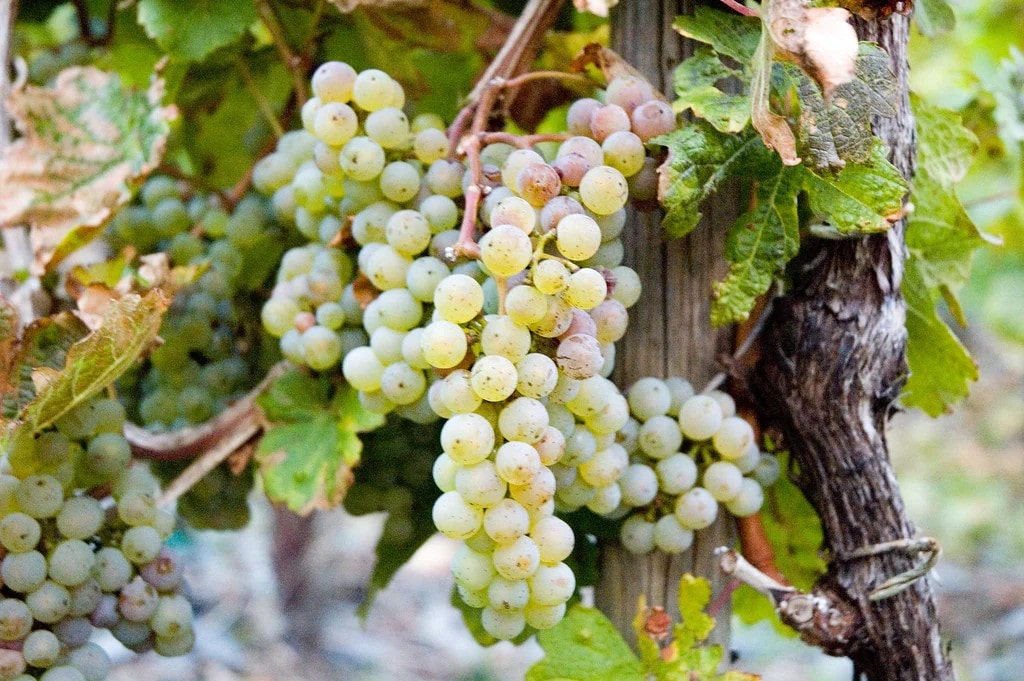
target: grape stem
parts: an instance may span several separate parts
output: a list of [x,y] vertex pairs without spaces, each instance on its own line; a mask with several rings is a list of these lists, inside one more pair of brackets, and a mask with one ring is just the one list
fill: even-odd
[[546,142],[561,142],[571,137],[571,134],[565,133],[548,133],[521,135],[517,135],[505,132],[485,132],[477,133],[476,136],[482,144],[499,143],[506,143],[521,148],[529,148],[539,143]]
[[[273,8],[268,0],[257,0],[256,7],[262,22],[267,28],[281,60],[289,71],[292,77],[295,98],[300,102],[305,102],[309,95],[306,74],[306,64],[305,54],[296,54],[288,44],[282,27]],[[318,21],[314,19],[311,29],[312,35]]]
[[744,16],[759,16],[759,12],[742,4],[737,0],[721,0],[721,2],[738,13]]
[[260,90],[256,83],[252,73],[242,57],[238,57],[235,61],[235,65],[246,86],[257,105],[262,115],[274,133],[275,137],[279,138],[284,135],[284,130],[281,123],[277,118],[269,102]]

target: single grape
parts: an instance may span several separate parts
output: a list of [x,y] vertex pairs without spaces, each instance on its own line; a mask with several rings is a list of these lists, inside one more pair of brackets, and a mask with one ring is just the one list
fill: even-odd
[[579,187],[581,201],[586,208],[599,215],[609,215],[623,208],[628,198],[628,186],[625,178],[621,172],[615,168],[608,165],[593,167],[583,178]]
[[480,528],[483,517],[482,511],[470,505],[454,490],[443,494],[437,499],[433,507],[432,516],[435,526],[444,535],[454,539],[465,539],[476,533]]
[[347,102],[351,99],[357,74],[353,68],[346,63],[337,61],[328,61],[318,66],[311,79],[311,86],[314,96],[325,102]]
[[708,490],[701,487],[694,487],[677,498],[674,511],[680,525],[687,529],[696,530],[702,529],[712,524],[717,516],[718,508],[718,503]]
[[556,229],[556,244],[559,251],[566,257],[572,260],[583,260],[595,254],[601,243],[601,237],[600,228],[594,220],[586,215],[572,214],[560,219]]
[[712,437],[719,430],[723,419],[721,406],[712,397],[705,395],[696,395],[684,401],[679,410],[678,422],[683,434],[688,438],[694,440],[705,440]]

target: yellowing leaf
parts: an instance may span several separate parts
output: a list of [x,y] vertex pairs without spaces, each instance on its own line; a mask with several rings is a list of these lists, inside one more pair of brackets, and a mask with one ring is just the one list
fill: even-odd
[[117,208],[131,200],[132,183],[148,175],[161,160],[175,109],[161,106],[163,81],[156,77],[148,93],[125,89],[116,75],[90,67],[74,67],[61,72],[52,87],[27,86],[11,93],[7,104],[21,136],[0,156],[0,228],[26,223],[31,226],[31,240],[36,256],[34,271],[40,274],[95,236]]
[[40,432],[115,381],[156,338],[162,316],[169,302],[161,291],[155,290],[144,296],[134,295],[125,296],[108,306],[100,327],[69,347],[64,364],[55,375],[51,373],[31,401],[24,405],[14,417],[0,422],[3,437],[8,438],[16,431],[32,434]]

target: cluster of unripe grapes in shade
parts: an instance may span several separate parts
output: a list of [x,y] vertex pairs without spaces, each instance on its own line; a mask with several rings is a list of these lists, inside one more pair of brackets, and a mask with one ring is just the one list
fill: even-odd
[[310,243],[285,253],[261,320],[289,360],[323,372],[339,366],[365,409],[422,423],[445,419],[432,475],[441,493],[432,510],[438,531],[462,542],[451,565],[459,595],[466,604],[479,609],[483,628],[497,639],[514,639],[527,629],[548,629],[560,621],[577,583],[565,561],[574,548],[574,530],[555,512],[582,509],[626,520],[622,537],[629,550],[685,551],[695,531],[713,522],[720,502],[736,515],[752,514],[761,505],[761,487],[747,474],[771,467],[758,451],[750,426],[736,416],[724,392],[697,396],[685,381],[644,379],[625,396],[608,378],[615,364],[615,344],[626,332],[629,308],[641,298],[638,274],[622,264],[626,203],[655,198],[657,162],[645,143],[676,128],[675,114],[646,81],[629,75],[611,80],[601,99],[581,99],[569,106],[565,139],[534,146],[492,142],[479,146],[479,172],[461,149],[454,149],[441,120],[429,114],[406,118],[402,88],[385,73],[329,61],[312,75],[313,97],[302,108],[303,131],[289,132],[257,167],[252,179],[282,221],[294,224]]

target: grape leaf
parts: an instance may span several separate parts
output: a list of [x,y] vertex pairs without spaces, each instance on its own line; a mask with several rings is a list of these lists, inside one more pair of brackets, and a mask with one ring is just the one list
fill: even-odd
[[[216,186],[232,186],[265,148],[271,133],[261,114],[258,102],[238,69],[233,66],[226,68],[210,68],[209,79],[193,84],[199,91],[185,91],[179,101],[195,132],[184,142],[198,167],[203,168],[204,179]],[[244,62],[252,76],[254,87],[277,114],[283,109],[292,87],[290,74],[273,53],[265,52],[246,56]],[[206,90],[214,86],[213,93]]]
[[913,17],[921,34],[930,38],[952,31],[956,23],[953,11],[946,0],[916,0],[914,8]]
[[828,229],[818,228],[818,236],[855,236],[888,230],[891,221],[898,218],[902,211],[902,201],[907,189],[907,184],[898,171],[887,159],[884,145],[875,139],[869,161],[865,163],[850,163],[836,174],[827,170],[820,171],[807,167],[803,169],[803,187],[807,195],[810,209],[830,223]]
[[805,0],[763,0],[760,12],[767,33],[763,35],[762,45],[770,39],[769,54],[780,61],[788,61],[796,64],[819,84],[828,97],[840,85],[853,80],[858,50],[858,39],[855,30],[849,22],[850,12],[844,8],[813,6]]
[[950,410],[952,404],[967,396],[969,389],[968,384],[978,379],[977,366],[959,340],[937,314],[936,296],[931,293],[916,258],[907,262],[902,287],[907,309],[906,329],[908,334],[907,359],[910,369],[910,374],[901,400],[906,404],[920,408],[931,416],[937,416]]
[[276,423],[265,434],[258,447],[256,455],[267,496],[274,501],[283,503],[296,513],[307,514],[317,509],[329,509],[341,503],[352,481],[352,468],[359,460],[363,445],[357,434],[379,427],[384,421],[383,416],[366,411],[358,401],[357,392],[345,383],[330,400],[327,382],[293,371],[279,378],[257,401],[269,420]]
[[750,118],[750,102],[747,96],[726,94],[716,86],[719,81],[742,75],[740,71],[726,66],[711,49],[701,48],[677,67],[674,73],[674,87],[678,97],[673,103],[673,109],[678,113],[691,109],[694,115],[708,121],[720,132],[739,132],[745,128]]
[[647,677],[643,666],[610,621],[598,610],[577,604],[569,609],[564,619],[554,628],[537,633],[537,640],[546,656],[527,671],[526,681],[645,681]]
[[683,648],[691,648],[706,640],[715,626],[715,620],[704,611],[710,601],[711,593],[710,583],[705,579],[686,574],[681,578],[679,587],[678,604],[681,619],[673,628],[673,636],[677,645]]
[[840,169],[847,162],[864,162],[869,159],[874,141],[871,124],[872,117],[893,117],[896,112],[894,103],[897,99],[896,84],[889,66],[888,57],[882,49],[872,43],[862,42],[859,47],[854,79],[838,86],[827,101],[818,85],[796,65],[784,64],[783,69],[790,80],[795,83],[800,102],[800,113],[797,126],[798,148],[807,165],[817,169],[831,168]]
[[61,259],[95,236],[117,208],[131,200],[131,184],[150,174],[162,158],[175,108],[160,106],[164,82],[156,77],[147,93],[125,89],[116,75],[90,67],[74,67],[61,72],[52,87],[26,86],[10,95],[8,106],[22,137],[9,146],[0,159],[0,228],[29,222],[36,259],[34,270],[38,273],[57,264]]
[[178,0],[138,0],[138,20],[151,38],[175,59],[183,61],[201,61],[215,50],[231,44],[240,38],[257,18],[254,3],[231,0],[191,0],[185,3]]
[[37,389],[33,399],[20,408],[14,417],[0,420],[0,434],[6,438],[17,432],[32,434],[40,432],[115,381],[141,354],[156,339],[163,313],[170,302],[160,290],[153,290],[144,296],[128,295],[112,303],[107,309],[101,326],[68,347],[63,366],[59,369],[39,364],[32,377]]
[[36,397],[36,385],[33,381],[33,372],[42,366],[57,372],[63,367],[69,348],[87,335],[89,329],[71,312],[63,312],[36,320],[30,324],[14,342],[11,359],[2,366],[4,379],[0,392],[2,396],[2,418],[13,419]]
[[799,248],[799,219],[797,211],[797,198],[800,188],[799,172],[789,172],[778,163],[775,173],[757,187],[756,198],[757,205],[750,211],[739,217],[728,233],[724,254],[730,265],[730,271],[725,279],[714,284],[711,317],[713,325],[720,325],[745,319],[758,297],[769,289],[773,280],[781,274],[787,262],[796,255]]
[[746,173],[752,167],[765,160],[766,154],[760,139],[755,133],[735,134],[718,133],[710,124],[699,121],[656,139],[652,142],[668,149],[667,159],[659,169],[659,200],[666,210],[663,226],[670,237],[683,237],[697,226],[701,216],[699,209],[701,202],[713,193],[721,182],[731,176]]
[[962,125],[959,115],[927,104],[914,96],[912,103],[917,121],[918,156],[917,169],[912,185],[911,201],[916,208],[907,219],[906,240],[909,256],[903,290],[908,306],[908,360],[911,371],[903,400],[906,404],[919,407],[932,416],[948,411],[952,403],[967,395],[967,383],[977,379],[977,368],[963,347],[937,314],[934,307],[940,297],[944,297],[954,317],[964,324],[955,294],[967,280],[974,251],[987,240],[970,219],[956,195],[956,186],[963,178],[977,148],[977,138]]
[[746,17],[730,11],[721,11],[698,5],[693,15],[683,15],[676,18],[673,28],[683,36],[710,45],[716,52],[730,57],[743,64],[751,62],[760,42],[760,20],[755,17]]

